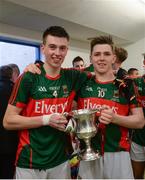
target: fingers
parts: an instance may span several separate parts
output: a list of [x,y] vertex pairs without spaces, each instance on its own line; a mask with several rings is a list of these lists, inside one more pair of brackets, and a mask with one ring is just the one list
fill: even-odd
[[59,114],[56,113],[52,115],[52,118],[51,118],[54,123],[59,124],[63,124],[61,123],[66,124],[68,121],[65,116],[62,115],[58,113]]
[[65,126],[66,128],[65,124],[56,123],[50,122],[49,126],[50,126],[61,131],[65,131]]
[[104,116],[100,116],[99,119],[100,123],[109,124],[111,123],[111,119],[103,117]]
[[114,114],[112,109],[105,107],[105,109],[101,111],[101,113],[98,119],[99,119],[100,122],[106,124],[110,124],[113,120],[113,116]]
[[40,71],[39,67],[35,66],[37,65],[32,63],[28,65],[24,70],[24,72],[30,72],[34,74],[41,74],[41,69]]
[[65,131],[66,125],[68,121],[67,120],[64,116],[58,113],[54,113],[51,117],[49,124],[50,126],[59,130],[64,131]]

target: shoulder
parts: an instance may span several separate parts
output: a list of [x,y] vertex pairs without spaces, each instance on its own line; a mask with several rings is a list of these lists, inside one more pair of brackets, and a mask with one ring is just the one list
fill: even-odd
[[38,75],[36,74],[34,74],[30,72],[26,72],[26,73],[21,74],[16,81],[15,86],[18,85],[18,86],[20,85],[29,86],[27,85],[31,86],[35,83]]
[[87,71],[94,72],[94,68],[93,64],[90,64],[88,67],[84,68],[84,71]]
[[61,74],[70,75],[74,75],[72,76],[76,77],[80,75],[82,75],[86,76],[86,73],[83,71],[77,70],[73,68],[62,68],[61,70]]

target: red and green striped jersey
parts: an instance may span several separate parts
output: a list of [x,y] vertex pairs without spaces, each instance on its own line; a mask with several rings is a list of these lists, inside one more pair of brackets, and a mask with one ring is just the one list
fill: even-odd
[[[135,97],[133,85],[127,86],[123,81],[115,79],[114,81],[106,82],[102,82],[104,83],[94,80],[96,79],[91,79],[85,83],[78,94],[78,108],[81,109],[85,108],[86,109],[94,109],[98,108],[99,109],[104,105],[105,105],[111,108],[115,113],[126,116],[129,114],[129,109],[134,107],[141,106],[140,105]],[[129,151],[130,147],[130,145],[128,137],[128,129],[124,127],[119,126],[115,124],[111,123],[108,125],[104,125],[100,123],[98,132],[94,138],[92,138],[92,144],[94,148],[94,149],[107,152],[125,151]],[[103,136],[103,140],[102,142],[102,138]]]
[[[138,97],[141,102],[143,109],[144,115],[145,117],[145,74],[144,76],[134,79],[135,81],[136,87],[138,91],[139,95],[139,97]],[[145,146],[145,125],[144,128],[140,129],[138,129],[134,130],[132,140],[138,144],[142,146]]]
[[[74,70],[61,69],[60,73],[61,74],[54,78],[47,76],[44,69],[41,65],[41,73],[40,75],[29,73],[22,75],[17,82],[14,88],[13,93],[10,100],[10,104],[14,105],[18,107],[22,108],[21,115],[28,117],[39,116],[46,114],[67,112],[71,111],[72,106],[72,102],[76,93],[87,79],[87,75],[78,71]],[[40,127],[39,128],[22,130],[19,133],[19,142],[16,161],[16,166],[26,168],[43,169],[48,169],[56,166],[64,162],[68,159],[68,149],[70,142],[67,141],[68,135],[65,133],[49,126]]]

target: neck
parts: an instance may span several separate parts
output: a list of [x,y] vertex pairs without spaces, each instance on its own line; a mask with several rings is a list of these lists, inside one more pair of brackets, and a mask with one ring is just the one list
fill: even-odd
[[95,72],[96,79],[99,81],[104,82],[111,81],[115,79],[115,77],[113,73],[114,72],[109,72],[105,74],[100,74],[102,73]]
[[60,71],[61,67],[57,68],[54,68],[50,66],[45,62],[43,66],[45,70],[47,75],[53,77],[55,77],[60,74]]

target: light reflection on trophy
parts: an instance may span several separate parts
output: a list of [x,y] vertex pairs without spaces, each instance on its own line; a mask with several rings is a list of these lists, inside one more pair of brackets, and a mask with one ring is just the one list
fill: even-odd
[[75,132],[78,138],[83,140],[84,141],[86,145],[86,149],[83,151],[79,153],[81,160],[89,161],[94,160],[100,158],[100,155],[98,151],[96,153],[91,147],[91,138],[94,137],[97,132],[97,128],[95,120],[95,113],[100,110],[94,109],[96,110],[85,109],[81,109],[79,110],[75,110],[71,113],[73,113],[73,117],[76,123],[76,128]]

